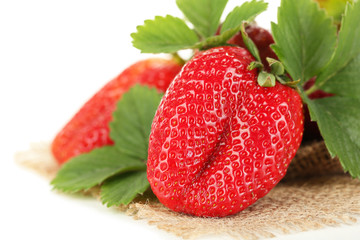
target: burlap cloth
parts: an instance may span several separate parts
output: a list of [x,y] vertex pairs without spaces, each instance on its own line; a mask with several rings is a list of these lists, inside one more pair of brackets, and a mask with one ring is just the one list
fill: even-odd
[[[360,216],[360,181],[344,174],[338,160],[330,157],[323,142],[315,142],[306,146],[302,146],[289,167],[286,177],[267,195],[243,211],[233,216],[222,218],[200,218],[176,213],[169,210],[156,200],[151,193],[146,193],[127,206],[118,207],[119,210],[138,219],[146,220],[150,224],[155,224],[158,228],[172,233],[185,239],[194,239],[206,235],[228,235],[236,239],[258,239],[270,237],[274,237],[278,234],[284,234],[321,228],[327,226],[335,226],[343,224],[354,224]],[[50,179],[54,177],[59,167],[51,156],[48,143],[32,144],[29,150],[16,154],[15,159],[20,164],[34,170]],[[86,193],[98,198],[98,189],[95,188]]]

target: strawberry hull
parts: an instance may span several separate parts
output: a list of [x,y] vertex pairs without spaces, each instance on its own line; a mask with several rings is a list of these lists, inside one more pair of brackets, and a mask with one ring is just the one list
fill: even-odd
[[200,53],[186,64],[179,75],[173,81],[162,100],[154,118],[150,136],[147,167],[148,180],[153,191],[161,202],[172,210],[198,216],[211,217],[221,217],[234,214],[244,209],[268,193],[283,177],[301,142],[303,126],[302,100],[295,90],[277,83],[275,87],[269,88],[260,87],[257,83],[257,70],[248,71],[247,67],[254,59],[246,49],[235,47],[219,47]]

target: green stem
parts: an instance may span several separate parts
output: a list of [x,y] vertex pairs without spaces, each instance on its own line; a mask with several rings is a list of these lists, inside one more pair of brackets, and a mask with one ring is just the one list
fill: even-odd
[[315,85],[314,85],[308,89],[305,91],[304,91],[307,96],[308,96],[314,92],[320,89]]
[[296,85],[296,87],[295,88],[300,95],[304,104],[308,104],[307,103],[309,100],[308,95],[301,86]]
[[177,52],[174,53],[172,53],[172,56],[173,58],[178,64],[183,65],[187,62],[182,58],[179,56]]

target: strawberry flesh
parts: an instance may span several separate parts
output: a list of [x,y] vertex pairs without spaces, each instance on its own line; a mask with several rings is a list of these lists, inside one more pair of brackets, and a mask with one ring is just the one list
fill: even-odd
[[268,193],[283,177],[300,144],[303,130],[303,121],[302,102],[298,93],[293,89],[278,83],[272,88],[260,87],[257,83],[257,70],[248,71],[247,67],[254,59],[247,50],[237,47],[218,47],[200,53],[187,63],[179,75],[174,79],[161,102],[154,119],[150,136],[147,169],[148,177],[152,190],[163,204],[172,210],[198,216],[211,217],[221,217],[237,213]]

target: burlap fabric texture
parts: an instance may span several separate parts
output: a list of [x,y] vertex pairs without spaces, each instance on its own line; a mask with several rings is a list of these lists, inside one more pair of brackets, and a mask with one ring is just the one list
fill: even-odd
[[[314,142],[300,148],[295,158],[289,167],[286,177],[267,195],[243,211],[235,215],[223,218],[199,218],[173,212],[165,207],[151,194],[145,194],[126,206],[119,206],[119,210],[138,219],[146,220],[150,224],[156,225],[160,229],[164,230],[186,239],[194,239],[206,235],[217,235],[222,236],[227,235],[236,239],[258,239],[272,237],[277,235],[322,228],[326,226],[337,226],[343,224],[353,224],[360,218],[360,181],[344,174],[339,161],[330,157],[323,142]],[[18,163],[32,169],[50,179],[54,177],[59,167],[51,155],[48,143],[32,144],[29,150],[16,154],[15,158]],[[87,193],[97,198],[99,192],[97,188],[93,188]]]

